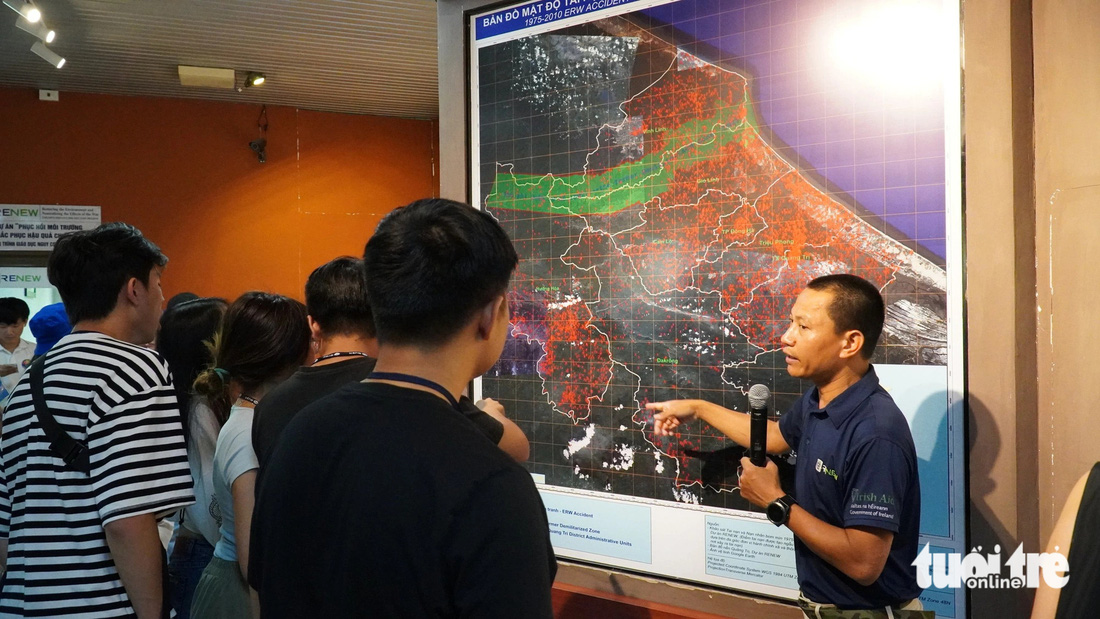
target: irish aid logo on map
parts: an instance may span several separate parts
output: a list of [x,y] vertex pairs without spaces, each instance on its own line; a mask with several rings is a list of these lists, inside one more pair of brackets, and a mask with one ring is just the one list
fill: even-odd
[[[1049,587],[1060,589],[1069,582],[1069,563],[1061,552],[1045,553],[1024,553],[1021,543],[1002,566],[1000,545],[996,545],[992,554],[982,555],[980,546],[966,554],[931,552],[927,543],[912,564],[915,568],[918,586],[924,589],[931,587],[941,588],[998,589],[1039,588],[1041,578]],[[1008,576],[1004,575],[1004,567],[1008,567]]]

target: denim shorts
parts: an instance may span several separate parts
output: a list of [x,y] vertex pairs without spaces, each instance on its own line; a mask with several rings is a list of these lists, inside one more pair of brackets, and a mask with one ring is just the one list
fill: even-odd
[[202,538],[177,536],[168,565],[169,588],[168,595],[172,607],[176,612],[177,619],[189,619],[193,595],[203,571],[213,557],[214,547]]

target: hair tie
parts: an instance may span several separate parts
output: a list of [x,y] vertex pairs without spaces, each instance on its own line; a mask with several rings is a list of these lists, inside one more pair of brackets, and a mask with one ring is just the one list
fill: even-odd
[[230,373],[226,370],[220,367],[216,367],[212,370],[219,378],[224,384],[228,384],[230,380]]

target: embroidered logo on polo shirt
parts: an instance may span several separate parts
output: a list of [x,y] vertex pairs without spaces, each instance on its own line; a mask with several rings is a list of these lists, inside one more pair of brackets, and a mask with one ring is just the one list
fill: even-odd
[[816,463],[816,471],[822,473],[833,478],[834,480],[838,481],[838,474],[836,470],[830,469],[825,465],[821,459],[818,459]]
[[864,492],[857,488],[852,490],[851,499],[851,503],[867,503],[885,505],[896,505],[895,499],[892,495],[886,494],[879,494],[872,492]]

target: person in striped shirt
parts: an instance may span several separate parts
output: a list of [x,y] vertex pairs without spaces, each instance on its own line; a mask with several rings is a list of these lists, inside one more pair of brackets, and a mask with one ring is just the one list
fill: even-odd
[[48,261],[48,279],[59,291],[75,329],[45,355],[43,390],[47,411],[71,438],[87,446],[88,473],[69,466],[51,449],[35,410],[27,376],[15,387],[0,430],[0,562],[5,569],[0,590],[0,617],[162,617],[164,560],[156,520],[194,501],[178,408],[168,367],[160,354],[141,346],[155,338],[162,305],[161,274],[168,259],[132,225],[111,222],[95,229],[60,236]]

